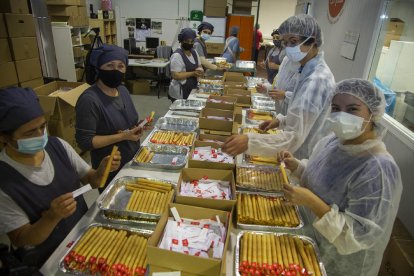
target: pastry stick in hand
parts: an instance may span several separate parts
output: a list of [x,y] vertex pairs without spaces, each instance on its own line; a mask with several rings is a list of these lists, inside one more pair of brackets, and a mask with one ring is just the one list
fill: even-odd
[[112,163],[114,156],[118,150],[118,146],[115,145],[112,150],[111,153],[110,157],[104,171],[104,173],[102,177],[101,182],[99,186],[101,188],[103,188],[104,187],[109,175]]

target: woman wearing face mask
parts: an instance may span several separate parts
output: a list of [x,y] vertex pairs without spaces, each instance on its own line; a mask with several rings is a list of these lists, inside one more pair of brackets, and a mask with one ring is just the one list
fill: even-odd
[[377,125],[383,116],[386,102],[383,95],[369,81],[358,79],[350,79],[338,82],[332,104],[332,112],[329,119],[329,123],[334,134],[323,138],[315,147],[309,159],[299,161],[288,152],[281,153],[279,157],[294,174],[300,178],[300,186],[285,185],[284,189],[285,195],[290,202],[307,207],[313,219],[313,227],[318,234],[317,240],[328,275],[377,275],[385,248],[388,242],[397,212],[402,191],[402,185],[399,168],[381,140],[381,134]]
[[193,48],[195,42],[196,34],[191,28],[183,28],[177,37],[181,45],[173,54],[170,59],[170,65],[172,78],[169,89],[169,96],[172,101],[179,99],[187,99],[193,89],[197,88],[197,78],[203,76],[204,71],[201,66],[201,61],[199,56]]
[[[7,234],[13,246],[21,248],[29,246],[34,246],[35,258],[30,261],[40,267],[63,240],[87,210],[86,204],[82,196],[74,198],[72,192],[80,187],[80,183],[85,184],[89,183],[95,188],[99,186],[109,155],[104,158],[97,170],[92,169],[75,151],[67,142],[55,137],[48,136],[46,126],[46,120],[36,95],[30,88],[8,88],[0,91],[0,141],[4,147],[0,154],[0,235]],[[111,169],[115,170],[119,167],[121,158],[118,151],[113,160]]]
[[244,49],[240,47],[240,43],[238,38],[237,38],[239,31],[239,26],[234,26],[230,28],[230,32],[229,33],[230,35],[226,40],[223,52],[222,57],[226,58],[227,62],[232,63],[234,63],[239,59],[240,55],[240,51],[241,53]]
[[279,68],[280,65],[285,55],[285,52],[283,48],[281,39],[280,38],[279,32],[277,29],[272,32],[271,37],[272,35],[274,47],[270,49],[268,54],[266,58],[263,62],[263,64],[265,67],[267,72],[267,76],[268,82],[272,84],[274,81],[274,79],[278,72]]
[[[139,149],[139,140],[142,135],[142,128],[137,126],[138,116],[127,88],[122,83],[128,61],[128,54],[124,49],[114,45],[104,45],[91,51],[90,60],[91,64],[97,72],[95,81],[79,98],[76,105],[76,140],[80,148],[85,151],[91,150],[91,162],[93,168],[97,168],[104,156],[110,154],[114,145],[117,145],[123,157],[121,166],[130,161]],[[114,171],[108,176],[107,184],[111,181],[118,171]]]
[[283,38],[286,54],[290,61],[300,63],[298,74],[286,114],[278,114],[276,119],[262,123],[259,128],[266,130],[276,127],[284,131],[279,134],[258,134],[236,135],[229,138],[221,149],[227,153],[235,155],[245,152],[250,155],[273,156],[283,150],[289,150],[301,158],[307,158],[314,146],[327,132],[324,128],[325,119],[330,110],[330,102],[335,85],[334,78],[319,49],[322,44],[322,32],[316,20],[308,15],[298,15],[289,18],[280,25],[279,32]]

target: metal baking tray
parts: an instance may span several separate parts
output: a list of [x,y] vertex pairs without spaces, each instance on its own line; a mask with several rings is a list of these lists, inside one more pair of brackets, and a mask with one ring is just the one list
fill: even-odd
[[255,61],[247,61],[237,60],[235,66],[236,64],[236,68],[250,69],[254,69],[256,68],[256,64]]
[[121,222],[121,223],[126,221],[133,222],[139,222],[143,223],[148,222],[157,222],[160,218],[162,214],[155,214],[132,211],[126,211],[125,209],[127,205],[132,193],[126,190],[125,186],[128,184],[133,183],[140,179],[157,180],[171,185],[175,190],[176,183],[169,181],[159,179],[139,177],[126,176],[118,179],[113,182],[109,188],[104,191],[104,193],[98,202],[98,207],[104,214],[103,218],[111,218],[112,221]]
[[[148,141],[148,144],[165,145],[171,145],[178,146],[174,144],[169,144],[153,143],[151,140],[154,135],[156,135],[157,132],[166,132],[170,130],[160,130],[156,129],[151,133],[150,133]],[[193,140],[191,141],[189,145],[181,145],[181,147],[191,147],[191,146],[194,142],[197,137],[197,132],[179,131],[173,131],[171,132],[181,133],[190,134],[194,134]]]
[[193,117],[199,118],[197,117],[199,117],[199,113],[198,112],[184,111],[173,111],[172,110],[171,115],[176,116]]
[[[189,149],[188,147],[170,145],[154,144],[150,143],[148,146],[144,146],[138,151],[133,159],[134,163],[142,167],[149,168],[176,170],[183,168],[186,164],[188,159]],[[155,153],[151,161],[146,163],[138,162],[137,159],[143,148],[147,148],[151,152]],[[174,158],[178,158],[175,165],[171,164],[173,159]]]
[[236,242],[235,257],[235,262],[234,269],[235,267],[235,272],[234,272],[236,276],[241,276],[240,271],[239,273],[240,265],[240,254],[241,240],[244,234],[247,232],[255,234],[272,234],[276,236],[289,235],[296,237],[312,245],[319,265],[320,271],[322,276],[327,276],[327,273],[325,269],[324,265],[321,260],[321,257],[319,249],[315,241],[309,237],[302,235],[297,235],[286,233],[279,233],[260,231],[241,231],[237,236]]
[[[299,225],[297,226],[292,227],[286,226],[268,225],[252,224],[248,224],[239,222],[238,217],[238,215],[236,219],[237,219],[237,228],[245,230],[250,230],[269,231],[273,231],[277,229],[293,230],[297,230],[302,228],[304,225],[303,219],[299,210],[299,206],[295,205],[295,210],[299,220]],[[238,191],[235,193],[239,193],[250,194],[248,195],[254,194],[267,197],[284,197],[279,193],[258,192],[248,191]]]
[[275,112],[270,111],[266,111],[254,109],[248,109],[246,112],[246,117],[245,119],[247,123],[254,124],[259,124],[265,121],[266,120],[261,120],[251,119],[249,118],[250,114],[254,113],[255,112],[266,113],[266,115],[270,115],[273,120],[276,116]]
[[138,234],[139,235],[148,238],[152,235],[153,231],[152,230],[144,229],[139,229],[134,227],[130,227],[125,225],[117,225],[98,223],[93,223],[86,227],[82,232],[76,239],[61,259],[59,263],[59,268],[62,272],[71,274],[76,275],[93,275],[89,272],[81,271],[72,269],[65,266],[64,258],[76,247],[80,240],[89,229],[96,227],[102,227],[108,229],[124,230],[130,233]]
[[174,101],[169,108],[169,109],[173,111],[180,110],[185,110],[200,111],[205,107],[205,103],[203,101],[195,100],[188,100],[180,99],[175,101]]
[[184,131],[188,132],[195,131],[198,129],[198,120],[193,119],[181,118],[165,117],[163,117],[159,119],[155,125],[155,128],[162,130],[179,131]]
[[251,165],[243,164],[241,165],[237,165],[236,170],[235,179],[236,177],[236,189],[239,191],[247,191],[271,193],[273,192],[278,193],[282,193],[283,187],[282,180],[280,177],[279,179],[281,182],[279,186],[280,187],[274,187],[274,189],[268,189],[257,187],[255,183],[251,185],[249,185],[243,184],[238,181],[240,181],[238,173],[239,169],[249,169],[255,171],[262,171],[275,173],[279,173],[280,169],[277,167],[273,166],[255,165]]

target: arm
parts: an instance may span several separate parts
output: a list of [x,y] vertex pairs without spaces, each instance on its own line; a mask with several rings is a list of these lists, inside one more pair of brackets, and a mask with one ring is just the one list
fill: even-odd
[[184,80],[191,77],[197,77],[196,72],[197,71],[187,72],[177,72],[171,71],[172,78],[176,80]]
[[269,61],[268,64],[269,68],[274,70],[278,70],[280,66],[280,65],[277,64],[273,62]]
[[204,56],[200,56],[201,64],[204,67],[208,69],[214,70],[218,70],[220,68],[217,65],[213,64],[207,60]]

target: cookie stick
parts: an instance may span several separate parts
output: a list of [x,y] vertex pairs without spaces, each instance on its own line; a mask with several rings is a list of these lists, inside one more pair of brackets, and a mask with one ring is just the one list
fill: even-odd
[[289,267],[289,262],[287,250],[284,237],[283,236],[285,235],[283,235],[279,236],[281,251],[283,262],[284,267],[287,268]]
[[306,246],[308,255],[310,258],[311,259],[314,270],[314,275],[319,276],[321,275],[319,264],[318,264],[314,249],[312,245],[311,244],[307,244]]
[[309,272],[313,271],[313,267],[306,253],[303,243],[299,238],[295,237],[292,239],[294,239],[297,251],[298,251],[300,256],[301,256],[305,269]]

